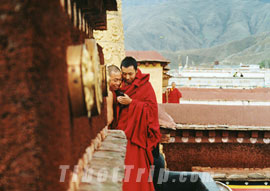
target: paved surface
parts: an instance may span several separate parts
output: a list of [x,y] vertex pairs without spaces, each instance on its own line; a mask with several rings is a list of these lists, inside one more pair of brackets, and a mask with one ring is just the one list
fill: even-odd
[[92,159],[89,163],[87,168],[84,173],[82,180],[79,187],[79,191],[117,191],[122,190],[122,180],[124,176],[124,161],[125,157],[127,140],[123,131],[113,130],[109,130],[108,135],[102,143],[100,147],[95,151]]

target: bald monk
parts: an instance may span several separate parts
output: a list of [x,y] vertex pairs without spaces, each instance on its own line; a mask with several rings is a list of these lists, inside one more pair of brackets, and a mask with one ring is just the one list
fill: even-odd
[[120,90],[125,93],[124,96],[118,96],[116,100],[120,103],[117,108],[118,115],[117,122],[118,120],[117,128],[124,131],[128,140],[126,154],[125,163],[126,167],[125,172],[125,177],[123,181],[123,191],[154,191],[153,181],[149,181],[150,167],[153,163],[152,149],[156,146],[159,141],[161,136],[159,127],[158,116],[158,110],[156,98],[153,88],[149,81],[149,74],[143,74],[137,67],[137,63],[135,59],[131,57],[127,57],[121,62],[122,77],[123,81]]
[[180,103],[180,99],[182,96],[182,95],[178,89],[174,87],[176,86],[175,82],[172,83],[172,87],[173,88],[169,89],[168,99],[168,103]]
[[112,120],[116,118],[116,103],[117,105],[116,97],[116,93],[115,93],[120,87],[120,85],[122,81],[121,70],[115,65],[111,65],[107,67],[107,68],[109,80],[109,89],[107,99],[106,97],[107,103],[107,124],[111,129],[115,128],[116,122],[115,124],[115,119],[114,121]]

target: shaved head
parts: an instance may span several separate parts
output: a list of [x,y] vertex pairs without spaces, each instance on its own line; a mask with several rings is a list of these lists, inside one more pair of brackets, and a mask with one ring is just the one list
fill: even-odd
[[112,72],[117,73],[121,73],[121,70],[119,69],[120,68],[115,65],[111,65],[107,67],[108,69],[108,73],[110,77],[112,73]]
[[107,67],[108,71],[109,79],[109,83],[110,89],[111,91],[115,91],[119,89],[122,81],[121,72],[121,70],[115,65],[111,65]]

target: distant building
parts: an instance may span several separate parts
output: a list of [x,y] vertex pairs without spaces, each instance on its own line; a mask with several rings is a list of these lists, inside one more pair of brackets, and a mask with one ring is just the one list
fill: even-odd
[[189,87],[212,88],[245,88],[266,87],[270,87],[270,70],[268,69],[260,70],[259,68],[253,67],[225,68],[214,68],[216,69],[208,68],[185,68],[182,70],[172,71],[168,72],[173,76],[168,83],[170,84],[174,81],[178,87]]

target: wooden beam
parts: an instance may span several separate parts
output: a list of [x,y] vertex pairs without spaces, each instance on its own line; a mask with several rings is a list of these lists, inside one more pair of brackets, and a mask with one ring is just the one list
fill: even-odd
[[106,8],[106,10],[113,11],[117,11],[117,4],[116,0],[103,0],[104,4]]

